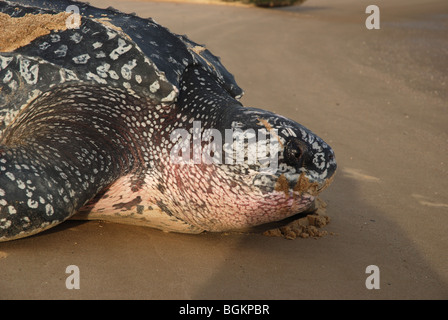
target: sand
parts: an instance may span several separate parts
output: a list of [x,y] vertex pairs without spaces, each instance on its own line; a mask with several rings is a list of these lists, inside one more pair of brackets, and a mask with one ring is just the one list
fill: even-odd
[[2,32],[0,36],[0,52],[9,52],[26,45],[35,39],[42,36],[49,34],[51,31],[66,30],[66,20],[70,15],[67,13],[63,12],[56,15],[47,14],[37,15],[28,14],[20,18],[12,18],[8,15],[0,12],[0,28]]
[[[331,222],[317,229],[328,233],[320,237],[298,236],[293,240],[253,232],[188,235],[163,233],[149,228],[98,222],[69,222],[34,237],[0,244],[0,298],[54,299],[448,299],[448,194],[448,104],[448,58],[448,5],[445,0],[377,2],[381,12],[381,30],[367,30],[365,9],[370,2],[355,0],[308,0],[301,6],[278,9],[203,4],[106,0],[89,0],[93,5],[112,6],[153,19],[177,33],[185,34],[221,57],[223,62],[246,92],[242,100],[245,105],[268,109],[292,118],[316,132],[334,148],[339,169],[333,183],[320,197],[327,205],[324,212]],[[80,271],[80,289],[67,290],[65,269],[70,265],[77,265]],[[376,264],[380,271],[380,289],[366,289],[366,267]]]
[[[318,197],[315,202],[315,206],[313,209],[285,220],[279,222],[280,226],[266,229],[262,234],[266,236],[276,237],[280,237],[291,240],[298,238],[307,238],[312,237],[316,239],[328,235],[328,231],[321,229],[330,223],[331,218],[326,213],[327,204]],[[330,234],[335,235],[332,231]]]

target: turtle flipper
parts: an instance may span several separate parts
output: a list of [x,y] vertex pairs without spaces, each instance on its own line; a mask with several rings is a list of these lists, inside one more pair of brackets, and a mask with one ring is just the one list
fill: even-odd
[[52,150],[41,151],[28,147],[21,147],[11,148],[0,146],[0,241],[5,241],[25,237],[42,231],[60,223],[72,215],[76,210],[89,196],[89,192],[83,189],[79,184],[74,181],[74,176],[68,176],[55,160],[60,156]]
[[139,174],[132,168],[146,168],[135,148],[137,136],[131,134],[125,118],[111,110],[122,105],[124,115],[130,106],[137,106],[142,109],[150,107],[149,103],[118,88],[78,85],[72,83],[54,88],[41,94],[27,105],[7,128],[0,139],[0,241],[16,239],[40,232],[67,219],[99,192],[125,174]]

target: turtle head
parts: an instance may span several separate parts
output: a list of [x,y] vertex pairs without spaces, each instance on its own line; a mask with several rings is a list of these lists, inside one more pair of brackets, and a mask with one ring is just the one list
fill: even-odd
[[326,142],[304,126],[290,119],[268,111],[254,108],[241,107],[236,109],[234,113],[230,115],[231,120],[229,125],[234,133],[233,145],[235,161],[244,158],[247,163],[240,164],[247,166],[253,174],[252,179],[252,184],[266,194],[279,192],[289,196],[307,196],[312,199],[329,185],[337,168],[334,151]]
[[[331,147],[315,134],[297,122],[271,112],[235,104],[228,108],[219,119],[219,128],[212,137],[203,131],[203,156],[210,150],[215,150],[208,156],[208,165],[198,167],[194,176],[202,175],[201,184],[206,185],[204,197],[208,208],[215,208],[214,212],[201,215],[206,218],[198,223],[211,232],[250,227],[281,220],[310,209],[314,204],[316,197],[331,183],[337,167],[334,153]],[[200,193],[197,186],[195,193]],[[213,148],[208,147],[215,144]]]
[[[173,135],[177,139],[176,145],[169,153],[178,156],[181,149],[187,163],[196,165],[190,166],[173,166],[174,161],[164,168],[170,167],[170,173],[181,177],[182,194],[178,197],[191,208],[187,210],[187,205],[170,211],[183,220],[209,231],[219,231],[254,226],[283,219],[309,209],[313,204],[316,196],[330,184],[336,170],[336,163],[333,149],[320,138],[302,125],[292,120],[269,111],[245,107],[237,100],[219,83],[202,70],[196,68],[184,75],[178,100],[179,114],[173,128],[181,127],[186,129],[183,135]],[[177,142],[182,140],[180,136],[185,137],[186,144]]]

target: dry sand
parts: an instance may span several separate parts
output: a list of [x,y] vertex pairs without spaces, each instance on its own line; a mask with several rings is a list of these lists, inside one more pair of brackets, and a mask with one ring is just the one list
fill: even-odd
[[[245,90],[243,104],[272,110],[294,119],[312,129],[334,147],[340,169],[334,182],[320,197],[327,203],[326,213],[332,221],[324,227],[328,234],[316,240],[312,237],[290,240],[253,233],[239,233],[188,235],[170,234],[147,228],[98,222],[68,222],[43,234],[26,239],[0,244],[0,298],[91,299],[442,299],[448,298],[448,171],[448,89],[448,4],[446,0],[418,1],[414,0],[376,1],[381,10],[381,30],[367,30],[364,24],[366,7],[371,2],[356,0],[309,0],[301,6],[271,10],[250,7],[134,1],[90,0],[92,4],[106,7],[111,5],[122,10],[153,18],[176,33],[187,34],[219,56]],[[80,270],[80,290],[68,290],[65,286],[67,265],[77,265]],[[380,270],[380,290],[367,290],[365,268],[376,264]]]

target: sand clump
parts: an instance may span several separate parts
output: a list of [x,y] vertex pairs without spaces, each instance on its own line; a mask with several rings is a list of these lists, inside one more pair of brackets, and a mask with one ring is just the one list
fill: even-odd
[[33,41],[35,39],[48,34],[52,31],[67,30],[66,21],[70,14],[71,13],[62,12],[54,15],[52,14],[36,14],[38,15],[28,14],[19,18],[14,18],[4,13],[0,13],[0,30],[2,30],[0,34],[0,52],[9,52],[26,45]]
[[328,233],[328,231],[321,229],[330,223],[330,217],[325,214],[326,208],[326,203],[318,198],[316,201],[315,208],[306,216],[295,220],[291,222],[286,225],[268,230],[263,233],[264,236],[281,237],[291,240],[298,238],[319,238],[325,236],[329,234],[333,235],[333,232]]

